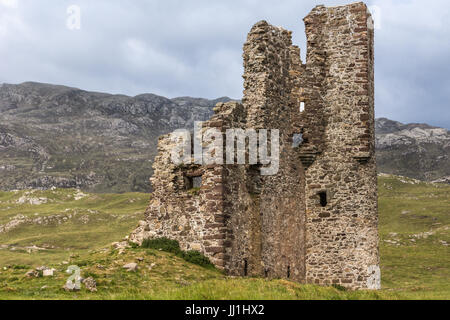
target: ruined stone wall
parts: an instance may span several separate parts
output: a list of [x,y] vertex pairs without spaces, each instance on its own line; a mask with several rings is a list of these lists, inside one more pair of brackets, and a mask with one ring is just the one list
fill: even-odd
[[[352,288],[365,288],[369,275],[369,267],[379,264],[378,252],[376,168],[373,143],[374,138],[373,69],[373,31],[370,27],[371,19],[366,7],[362,2],[350,5],[330,8],[318,6],[305,18],[308,47],[306,70],[315,75],[316,80],[320,80],[321,104],[324,129],[315,160],[306,171],[306,206],[307,224],[306,281],[319,284],[339,284]],[[318,107],[310,104],[305,108]],[[324,198],[321,205],[320,192]]]
[[[153,190],[150,202],[145,214],[145,221],[141,221],[139,227],[132,233],[130,240],[140,244],[145,238],[158,238],[165,237],[179,241],[181,248],[185,250],[195,250],[204,253],[218,268],[223,268],[225,264],[225,252],[227,232],[224,204],[224,177],[225,169],[220,163],[206,166],[195,164],[192,156],[192,164],[175,165],[171,159],[172,150],[177,143],[169,135],[161,136],[158,143],[158,155],[155,159],[153,165],[154,173],[151,179]],[[204,129],[215,127],[220,129],[231,125],[228,123],[239,122],[242,114],[242,105],[234,102],[219,104],[215,109],[216,114],[208,121],[204,123]],[[191,184],[194,177],[201,178],[201,186],[195,189]]]
[[[236,102],[216,105],[214,117],[203,124],[204,129],[216,128],[225,135],[226,129],[278,129],[280,134],[279,171],[274,175],[264,176],[260,174],[261,164],[174,165],[169,158],[175,143],[167,136],[161,138],[158,145],[159,151],[154,163],[154,175],[151,179],[154,191],[145,218],[131,237],[131,241],[140,242],[145,238],[166,237],[178,240],[184,250],[199,250],[211,258],[212,262],[232,275],[284,278],[323,285],[338,284],[351,288],[368,288],[368,280],[379,263],[376,170],[374,151],[374,109],[373,32],[370,15],[362,2],[349,5],[329,8],[318,6],[304,19],[307,37],[307,58],[305,64],[301,61],[299,48],[291,44],[291,32],[261,21],[252,28],[244,45],[244,97],[241,104]],[[191,176],[201,177],[201,188],[193,189],[188,186]],[[298,134],[302,140],[300,144],[292,144]],[[375,280],[369,288],[378,288],[379,279]],[[305,104],[305,110],[300,110],[300,102]]]
[[[252,259],[248,266],[249,274],[280,278],[287,278],[303,281],[305,272],[304,261],[305,238],[304,175],[302,164],[298,160],[295,151],[292,147],[292,131],[289,124],[294,106],[291,97],[292,80],[290,76],[291,62],[290,54],[292,45],[291,32],[278,27],[271,26],[266,21],[261,21],[254,26],[250,32],[244,47],[244,95],[243,104],[248,113],[247,122],[247,127],[256,129],[279,130],[280,138],[280,160],[278,174],[258,177],[251,188],[258,192],[251,192],[253,204],[252,214],[254,222],[252,231],[258,242],[251,246],[255,251]],[[247,174],[251,176],[258,175],[258,171]]]

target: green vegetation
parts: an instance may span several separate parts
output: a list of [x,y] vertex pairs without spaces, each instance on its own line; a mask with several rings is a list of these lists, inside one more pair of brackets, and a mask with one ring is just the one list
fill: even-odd
[[[83,194],[76,190],[0,192],[0,230],[13,221],[26,220],[7,232],[0,232],[0,299],[450,299],[450,258],[448,245],[450,241],[450,217],[449,212],[450,186],[417,182],[412,179],[384,176],[379,179],[380,244],[382,279],[382,291],[351,291],[338,287],[322,287],[298,284],[283,280],[270,280],[255,278],[229,278],[217,269],[201,267],[203,256],[196,252],[182,252],[176,242],[165,239],[146,241],[143,246],[119,250],[111,247],[111,243],[123,239],[142,218],[149,196],[145,194],[132,193],[120,195],[114,194]],[[81,267],[83,277],[93,277],[97,283],[98,292],[92,293],[83,288],[78,292],[66,292],[61,289],[69,275],[65,271],[70,264]],[[29,278],[25,275],[27,271],[43,265],[56,269],[54,277]],[[122,266],[131,262],[139,263],[137,272],[127,272]],[[42,204],[29,204],[39,198],[45,199]],[[39,219],[47,218],[47,222],[35,223]]]
[[158,238],[154,239],[145,239],[140,247],[144,248],[148,248],[165,251],[168,252],[178,255],[181,251],[178,241],[174,240],[171,240],[167,238]]
[[194,250],[186,251],[181,250],[178,241],[165,238],[158,238],[156,239],[145,239],[140,247],[144,248],[148,248],[165,251],[166,252],[172,253],[188,262],[207,268],[214,269],[214,266],[208,258],[199,252]]
[[198,195],[200,191],[200,188],[196,187],[194,188],[192,188],[187,191],[189,193],[193,195]]
[[387,290],[405,292],[408,298],[417,299],[429,298],[438,299],[450,299],[450,205],[450,186],[442,184],[429,184],[406,178],[400,178],[393,176],[383,176],[379,180],[380,247],[382,279],[382,286]]
[[[102,248],[122,239],[129,234],[143,216],[143,212],[149,200],[149,195],[142,193],[110,194],[89,194],[73,189],[57,189],[44,191],[39,190],[10,192],[0,192],[0,268],[5,265],[32,265],[36,266],[57,263],[67,259],[70,254],[77,255],[85,253],[90,250]],[[2,226],[13,226],[8,232],[1,232]]]

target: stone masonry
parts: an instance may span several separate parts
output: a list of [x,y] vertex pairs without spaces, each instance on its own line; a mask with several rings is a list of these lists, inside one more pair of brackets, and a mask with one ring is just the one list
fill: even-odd
[[[176,143],[167,135],[160,138],[151,181],[154,190],[145,218],[131,236],[130,240],[139,243],[146,238],[166,237],[178,240],[183,249],[200,251],[210,258],[215,265],[231,275],[282,278],[300,282],[324,285],[338,284],[353,289],[379,289],[378,215],[377,210],[377,183],[374,150],[374,35],[372,18],[365,4],[361,2],[343,6],[333,7],[316,6],[304,20],[307,38],[307,53],[306,64],[301,61],[299,48],[291,43],[291,32],[262,21],[253,26],[244,45],[244,97],[242,101],[216,105],[214,116],[203,124],[203,128],[217,128],[224,133],[228,128],[278,129],[280,133],[280,160],[278,174],[265,176],[260,174],[261,164],[174,165],[171,160],[171,151]],[[301,136],[301,143],[293,145],[293,138]]]

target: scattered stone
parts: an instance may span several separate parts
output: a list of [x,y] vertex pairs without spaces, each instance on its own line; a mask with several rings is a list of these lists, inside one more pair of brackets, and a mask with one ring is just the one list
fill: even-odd
[[43,286],[39,289],[44,290],[48,288],[48,286],[46,285]]
[[32,278],[34,277],[37,278],[40,276],[39,272],[35,270],[31,270],[27,272],[26,275],[27,277]]
[[388,234],[392,237],[396,237],[398,234],[399,233],[395,233],[393,232]]
[[113,248],[116,249],[121,249],[130,248],[130,244],[129,246],[128,241],[123,241],[119,242],[116,242],[112,243]]
[[139,262],[143,262],[144,260],[144,258],[142,257],[138,257],[135,259]]
[[185,287],[183,286],[187,286],[191,284],[187,281],[183,279],[179,278],[177,278],[175,282],[179,285]]
[[147,225],[147,222],[143,220],[141,220],[138,222],[138,226],[139,226],[143,227]]
[[73,292],[81,290],[80,289],[80,287],[79,287],[75,284],[69,281],[62,287],[65,291],[69,292]]
[[50,277],[54,276],[54,273],[55,269],[45,269],[47,270],[43,270],[43,276],[46,277]]
[[74,194],[74,200],[77,201],[82,199],[88,196],[88,195],[83,193],[83,192],[80,191],[82,190],[77,190],[77,192],[78,193]]
[[16,203],[21,204],[39,205],[44,204],[48,202],[48,199],[44,197],[40,198],[28,197],[29,193],[26,193],[26,194],[17,200]]
[[128,272],[136,272],[138,268],[138,267],[137,263],[129,263],[123,266],[124,269],[127,269]]
[[105,270],[105,267],[103,265],[99,264],[98,265],[97,263],[96,268],[101,270]]
[[427,232],[423,232],[418,234],[414,234],[410,237],[413,237],[419,239],[426,239],[431,236],[435,234],[435,232],[434,231],[431,231]]
[[384,242],[388,243],[393,245],[400,246],[400,242],[399,244],[398,239],[397,241],[395,240],[384,240]]
[[67,261],[62,261],[63,266],[64,265],[68,265],[70,263]]
[[88,278],[83,280],[83,284],[85,285],[86,289],[90,291],[91,292],[97,292],[96,281],[91,277]]

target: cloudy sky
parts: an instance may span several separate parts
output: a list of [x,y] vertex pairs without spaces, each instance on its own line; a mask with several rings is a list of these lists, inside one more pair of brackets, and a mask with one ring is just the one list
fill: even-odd
[[[255,22],[264,19],[271,23],[294,31],[294,43],[300,46],[305,57],[305,38],[302,18],[317,4],[332,6],[347,3],[352,1],[268,0],[98,0],[0,0],[0,83],[16,83],[34,81],[68,85],[88,90],[135,95],[149,92],[169,97],[190,96],[213,98],[224,96],[242,98],[242,47],[247,33]],[[449,98],[450,94],[450,2],[446,0],[374,0],[366,2],[376,14],[376,103],[377,115],[405,122],[422,122],[450,128]],[[77,25],[75,6],[80,9],[80,29]]]

